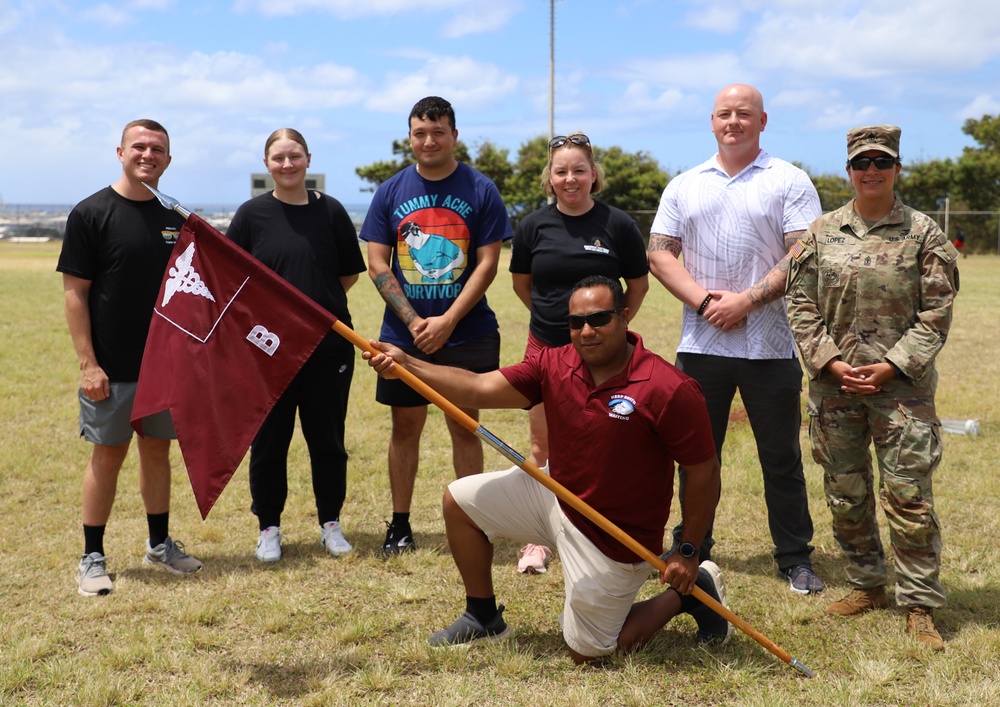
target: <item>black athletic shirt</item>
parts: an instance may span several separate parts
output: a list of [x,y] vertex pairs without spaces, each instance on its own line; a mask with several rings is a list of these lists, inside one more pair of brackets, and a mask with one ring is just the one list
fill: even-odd
[[112,382],[137,382],[153,308],[165,269],[184,220],[180,215],[161,206],[157,200],[134,201],[121,196],[109,186],[79,203],[69,215],[56,271],[91,281],[89,304],[93,345],[97,361]]
[[560,346],[571,343],[566,319],[571,288],[582,278],[589,275],[603,275],[615,280],[640,278],[649,272],[644,241],[634,219],[626,213],[597,200],[593,207],[584,215],[574,216],[561,213],[555,203],[545,206],[531,213],[520,222],[513,239],[510,272],[532,275],[530,330],[540,340],[550,346]]

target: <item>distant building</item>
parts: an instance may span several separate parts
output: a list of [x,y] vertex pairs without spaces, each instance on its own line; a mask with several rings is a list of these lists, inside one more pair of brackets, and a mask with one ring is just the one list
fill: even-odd
[[[270,191],[274,189],[274,184],[273,179],[269,173],[253,173],[251,176],[251,198]],[[325,174],[311,174],[307,173],[306,177],[305,184],[307,190],[317,190],[325,193]]]

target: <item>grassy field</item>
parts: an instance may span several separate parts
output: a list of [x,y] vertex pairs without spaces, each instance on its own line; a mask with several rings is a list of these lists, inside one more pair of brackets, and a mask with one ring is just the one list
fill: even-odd
[[[514,544],[499,545],[495,561],[497,594],[515,631],[513,641],[461,651],[430,650],[424,639],[453,620],[464,606],[461,586],[444,541],[439,498],[451,475],[450,448],[440,411],[433,411],[425,436],[412,519],[420,551],[386,562],[376,556],[390,512],[386,459],[389,411],[373,403],[374,376],[358,358],[348,431],[351,465],[343,523],[357,552],[336,561],[320,548],[304,444],[297,434],[291,453],[291,492],[284,519],[285,557],[272,567],[254,559],[257,520],[250,514],[245,461],[206,522],[201,520],[176,451],[171,530],[206,567],[191,579],[165,575],[140,564],[146,533],[133,450],[123,470],[105,545],[117,590],[103,599],[76,594],[75,568],[82,549],[79,484],[90,447],[76,436],[78,368],[63,319],[61,279],[54,271],[58,245],[0,244],[0,561],[0,592],[5,598],[0,627],[0,704],[62,705],[494,705],[1000,705],[1000,478],[994,465],[1000,456],[1000,367],[995,320],[1000,308],[1000,257],[963,259],[962,287],[951,337],[940,357],[939,413],[944,417],[981,419],[979,437],[947,436],[944,461],[936,476],[936,498],[944,529],[943,579],[951,604],[936,616],[947,650],[932,655],[905,636],[903,612],[893,609],[845,621],[823,615],[825,604],[847,592],[821,489],[821,470],[808,459],[806,470],[816,531],[814,564],[829,586],[820,597],[796,597],[774,576],[759,472],[747,424],[734,421],[723,463],[723,494],[716,525],[718,555],[734,611],[818,674],[807,680],[740,633],[722,650],[696,648],[691,618],[679,617],[643,651],[589,667],[575,667],[564,653],[557,619],[563,599],[558,559],[546,576],[517,575]],[[634,325],[650,348],[672,359],[678,336],[679,305],[656,283]],[[526,332],[526,313],[511,291],[505,259],[489,297],[501,320],[504,363],[519,361]],[[527,420],[522,411],[485,411],[483,424],[516,449],[527,452]],[[350,297],[357,330],[377,335],[382,302],[364,277]],[[487,450],[487,469],[508,466],[497,453]],[[651,580],[643,596],[659,590]]]

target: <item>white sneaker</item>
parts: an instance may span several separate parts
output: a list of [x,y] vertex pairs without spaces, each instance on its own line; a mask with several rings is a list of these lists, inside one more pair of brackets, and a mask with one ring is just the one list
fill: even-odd
[[81,558],[78,568],[78,591],[81,596],[101,596],[109,594],[113,589],[113,583],[106,571],[106,557],[98,552],[93,552]]
[[330,553],[333,557],[339,557],[352,551],[353,547],[346,539],[343,534],[343,530],[339,521],[330,521],[323,524],[321,530],[321,543]]
[[273,525],[260,532],[256,552],[256,556],[259,561],[269,563],[278,562],[281,558],[281,528]]

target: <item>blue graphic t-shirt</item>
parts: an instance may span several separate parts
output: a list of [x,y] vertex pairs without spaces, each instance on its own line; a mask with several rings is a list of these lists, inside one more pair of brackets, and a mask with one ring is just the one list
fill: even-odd
[[[393,247],[392,270],[414,310],[423,318],[444,314],[458,296],[477,264],[476,251],[480,247],[512,238],[512,231],[506,209],[493,182],[465,163],[459,163],[457,169],[445,179],[433,181],[422,178],[413,166],[406,168],[382,184],[374,195],[359,236],[363,240]],[[457,325],[446,346],[455,346],[498,330],[496,318],[484,296]],[[380,340],[411,348],[413,340],[405,324],[386,306]]]

